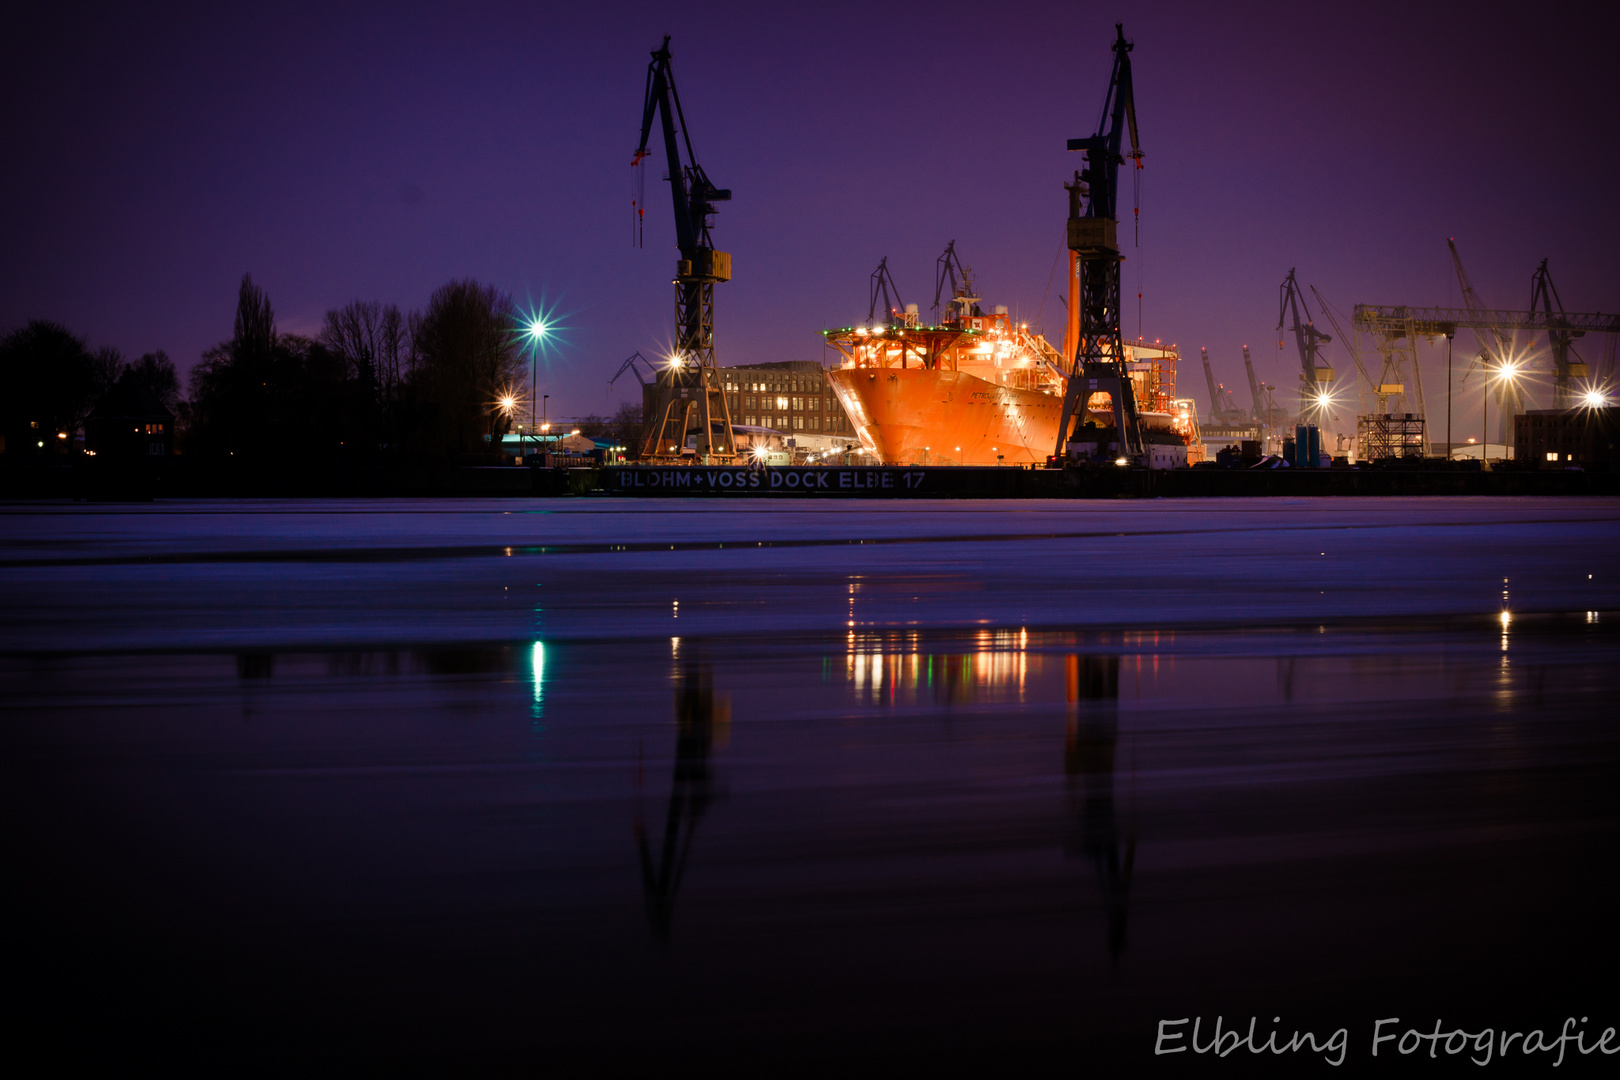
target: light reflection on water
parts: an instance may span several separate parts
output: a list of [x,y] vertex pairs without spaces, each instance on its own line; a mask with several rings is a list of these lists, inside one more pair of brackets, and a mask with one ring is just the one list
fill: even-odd
[[[1568,765],[1570,745],[1608,762],[1591,717],[1613,678],[1607,624],[1576,610],[1565,618],[1514,615],[1506,654],[1498,614],[1439,629],[1323,626],[1167,632],[984,626],[960,631],[876,630],[771,640],[661,637],[639,646],[552,639],[393,649],[4,660],[15,711],[53,701],[52,723],[30,737],[73,739],[105,722],[104,694],[116,698],[123,785],[93,790],[162,792],[116,805],[160,805],[176,791],[213,792],[209,820],[158,818],[144,845],[171,844],[198,873],[173,887],[206,892],[213,881],[292,882],[309,907],[270,905],[275,919],[313,927],[333,908],[362,923],[393,904],[411,929],[452,939],[490,910],[520,912],[525,955],[563,966],[554,981],[610,1005],[622,991],[596,957],[649,955],[677,982],[702,970],[782,998],[806,971],[879,968],[899,980],[898,941],[925,955],[994,941],[996,959],[962,969],[990,982],[1011,955],[1035,984],[1066,994],[1090,977],[1194,986],[1195,1005],[1231,1001],[1179,959],[1203,925],[1225,926],[1209,962],[1262,982],[1310,943],[1328,958],[1296,979],[1367,978],[1377,942],[1334,950],[1344,909],[1390,909],[1413,924],[1403,947],[1440,952],[1513,911],[1551,911],[1548,845],[1612,805],[1607,776]],[[1436,910],[1482,913],[1431,920],[1429,903],[1403,899],[1413,844],[1427,867],[1488,842],[1512,872],[1427,880]],[[952,1008],[938,973],[904,984],[939,1008]],[[803,939],[805,955],[768,970],[752,957]],[[491,945],[486,971],[508,964],[510,937]]]

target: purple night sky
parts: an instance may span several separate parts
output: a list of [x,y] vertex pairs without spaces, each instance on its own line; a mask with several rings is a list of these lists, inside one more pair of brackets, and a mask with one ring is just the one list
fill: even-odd
[[[720,363],[825,358],[817,331],[865,316],[868,274],[885,254],[908,301],[930,307],[934,257],[953,238],[986,299],[1059,336],[1064,181],[1080,163],[1064,140],[1094,131],[1119,20],[1132,41],[1143,150],[1141,247],[1126,247],[1126,291],[1143,290],[1142,332],[1183,346],[1182,391],[1207,404],[1196,348],[1207,345],[1223,382],[1242,384],[1239,345],[1251,344],[1263,379],[1293,388],[1296,359],[1276,349],[1277,286],[1291,265],[1346,312],[1354,302],[1459,304],[1445,241],[1453,236],[1487,305],[1527,307],[1532,271],[1546,256],[1568,310],[1620,308],[1620,216],[1612,206],[1620,159],[1613,51],[1620,22],[1607,5],[1033,4],[588,4],[525,4],[333,11],[330,5],[47,7],[8,16],[0,67],[7,166],[0,174],[0,329],[45,317],[131,356],[162,347],[183,370],[230,331],[237,282],[245,270],[269,291],[283,331],[315,332],[326,309],[360,297],[418,306],[446,279],[471,276],[557,310],[568,330],[540,376],[554,416],[610,411],[636,384],[606,382],[632,350],[651,354],[671,337],[673,228],[661,167],[648,167],[647,249],[630,246],[632,168],[648,53],[669,32],[678,83],[701,163],[736,199],[722,206],[713,235],[734,257],[736,279],[716,290]],[[1457,409],[1458,438],[1478,433],[1477,381]],[[1431,366],[1425,380],[1434,417],[1444,382]]]

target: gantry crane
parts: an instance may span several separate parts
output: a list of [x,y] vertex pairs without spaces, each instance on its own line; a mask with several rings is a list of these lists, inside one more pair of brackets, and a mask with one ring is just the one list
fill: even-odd
[[1334,376],[1333,368],[1321,357],[1321,345],[1332,340],[1330,336],[1318,330],[1296,280],[1295,269],[1291,268],[1280,287],[1279,320],[1276,329],[1280,332],[1290,314],[1301,366],[1300,409],[1300,422],[1321,427],[1331,416]]
[[1121,149],[1128,126],[1133,166],[1141,169],[1143,155],[1139,147],[1130,55],[1133,45],[1124,38],[1122,24],[1116,24],[1113,68],[1096,135],[1067,141],[1068,150],[1084,152],[1087,161],[1070,190],[1067,246],[1078,262],[1078,273],[1070,275],[1069,311],[1080,311],[1076,338],[1070,338],[1071,356],[1055,454],[1064,459],[1073,426],[1085,424],[1088,403],[1095,394],[1108,393],[1112,405],[1115,441],[1120,457],[1139,460],[1144,451],[1133,387],[1126,368],[1120,326],[1120,255],[1117,239],[1118,168],[1127,160]]
[[713,341],[713,286],[731,279],[731,254],[713,248],[710,235],[714,203],[731,199],[731,190],[714,187],[697,161],[673,79],[668,35],[653,54],[648,69],[640,141],[632,163],[639,166],[650,154],[648,146],[655,114],[660,116],[672,196],[678,253],[674,282],[676,290],[676,338],[673,356],[659,372],[644,430],[643,461],[680,461],[687,440],[694,439],[696,460],[727,462],[734,458],[735,446],[727,401],[717,370]]

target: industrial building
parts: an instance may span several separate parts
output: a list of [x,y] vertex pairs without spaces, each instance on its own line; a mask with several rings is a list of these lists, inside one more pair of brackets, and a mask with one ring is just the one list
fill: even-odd
[[[818,452],[860,450],[859,439],[836,395],[829,390],[822,365],[814,361],[779,361],[719,367],[712,378],[723,393],[736,451],[744,455],[759,450],[799,457]],[[643,384],[643,416],[656,416],[669,391],[654,382]],[[694,440],[688,437],[688,448],[695,450]]]
[[785,361],[739,365],[720,369],[720,375],[734,422],[750,427],[773,428],[790,435],[828,435],[853,440],[857,437],[847,415],[827,386],[823,367],[815,361]]
[[1578,467],[1587,469],[1620,470],[1620,406],[1606,406],[1526,411],[1514,418],[1516,460],[1546,468]]

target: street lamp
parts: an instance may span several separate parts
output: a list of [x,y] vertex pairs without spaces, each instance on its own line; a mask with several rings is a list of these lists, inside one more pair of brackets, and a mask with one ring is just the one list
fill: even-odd
[[[1517,377],[1518,367],[1516,362],[1509,360],[1504,360],[1498,367],[1494,377],[1500,383],[1512,384]],[[1489,376],[1485,381],[1484,408],[1484,420],[1482,424],[1484,431],[1482,455],[1482,464],[1488,452],[1489,443],[1488,430],[1488,409],[1490,384],[1491,380]],[[1504,459],[1506,456],[1506,435],[1504,435]]]
[[530,342],[532,358],[531,375],[531,433],[535,427],[534,407],[536,403],[538,356],[543,343],[550,329],[542,316],[536,315],[531,319],[526,328],[526,334]]

